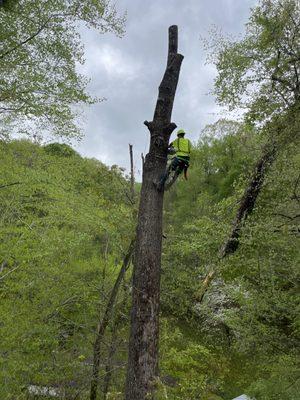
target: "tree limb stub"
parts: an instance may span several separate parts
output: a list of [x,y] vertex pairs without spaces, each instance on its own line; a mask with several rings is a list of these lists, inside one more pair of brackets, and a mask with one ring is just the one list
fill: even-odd
[[160,85],[153,120],[144,122],[150,132],[150,149],[145,158],[143,173],[143,179],[140,198],[137,232],[137,239],[134,262],[130,340],[125,395],[125,400],[150,400],[154,398],[155,384],[157,380],[158,368],[159,311],[160,295],[160,278],[162,237],[163,197],[164,193],[157,190],[154,182],[158,181],[165,170],[167,159],[167,150],[171,133],[177,126],[171,122],[171,115],[183,56],[177,53],[178,39],[178,26],[170,26],[169,31],[169,44],[166,70]]
[[172,54],[177,54],[178,52],[178,27],[175,25],[169,27],[169,40],[168,57],[168,61],[169,63],[169,59]]

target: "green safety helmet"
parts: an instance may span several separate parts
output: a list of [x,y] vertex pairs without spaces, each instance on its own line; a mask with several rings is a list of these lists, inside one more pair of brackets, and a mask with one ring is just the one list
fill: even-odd
[[184,136],[186,132],[185,131],[184,129],[179,129],[177,132],[177,136]]

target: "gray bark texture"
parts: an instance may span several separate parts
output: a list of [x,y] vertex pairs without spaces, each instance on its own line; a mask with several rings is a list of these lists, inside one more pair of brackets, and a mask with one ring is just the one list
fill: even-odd
[[169,31],[169,45],[167,66],[160,87],[153,120],[153,122],[144,121],[150,132],[150,147],[149,152],[146,156],[143,171],[143,179],[140,200],[137,231],[137,238],[134,261],[131,321],[127,375],[125,393],[125,400],[148,400],[153,399],[158,371],[159,310],[160,294],[160,280],[162,237],[163,191],[158,191],[153,182],[158,182],[166,167],[167,157],[167,150],[170,136],[176,125],[170,121],[183,56],[177,53],[178,41],[178,26],[170,26]]
[[134,179],[134,170],[133,153],[133,147],[130,143],[129,145],[130,163],[130,187],[132,202],[134,203],[135,196],[135,192],[134,185],[135,184]]

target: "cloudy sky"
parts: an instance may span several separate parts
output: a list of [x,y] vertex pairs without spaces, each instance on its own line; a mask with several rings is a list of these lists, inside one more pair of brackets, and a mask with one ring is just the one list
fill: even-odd
[[242,35],[252,7],[256,4],[256,0],[116,0],[116,7],[120,13],[127,12],[126,34],[120,39],[111,34],[99,35],[91,30],[82,32],[86,50],[86,63],[82,70],[92,79],[89,88],[91,93],[99,97],[104,97],[108,100],[91,107],[85,111],[85,139],[75,147],[81,154],[88,157],[94,157],[109,165],[117,164],[128,169],[128,143],[134,144],[135,168],[138,181],[141,164],[139,154],[148,152],[149,134],[142,121],[152,119],[159,84],[165,68],[167,50],[168,26],[175,24],[179,26],[179,51],[184,57],[175,100],[172,119],[178,127],[186,130],[193,141],[197,141],[204,126],[215,121],[222,116],[222,110],[216,105],[214,97],[210,93],[216,72],[213,66],[205,63],[206,57],[200,37],[209,38],[211,26],[217,26],[222,32],[237,36]]

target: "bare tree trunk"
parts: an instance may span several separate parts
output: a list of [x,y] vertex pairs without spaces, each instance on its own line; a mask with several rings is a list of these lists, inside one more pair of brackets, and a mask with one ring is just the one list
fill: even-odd
[[158,182],[166,167],[168,145],[170,136],[176,125],[170,121],[183,56],[177,53],[178,39],[178,31],[177,26],[170,26],[169,31],[169,46],[167,66],[165,73],[159,88],[158,98],[152,122],[144,121],[150,132],[150,150],[146,156],[143,171],[143,179],[139,209],[137,232],[137,239],[134,262],[131,321],[131,330],[130,334],[128,364],[125,394],[126,400],[136,400],[153,399],[158,366],[159,311],[162,231],[163,192],[158,192],[153,182]]
[[131,260],[133,254],[135,243],[135,239],[133,239],[124,258],[123,263],[111,293],[102,318],[99,322],[97,328],[96,334],[96,338],[93,351],[94,355],[93,362],[93,368],[91,382],[90,396],[90,400],[97,400],[98,381],[100,365],[100,356],[101,346],[105,332],[110,320],[120,286]]

